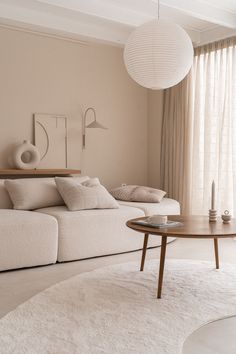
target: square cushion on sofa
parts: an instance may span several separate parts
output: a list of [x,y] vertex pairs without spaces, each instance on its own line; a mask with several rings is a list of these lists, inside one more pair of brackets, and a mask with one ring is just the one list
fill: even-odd
[[118,200],[133,202],[157,203],[161,202],[162,198],[166,195],[166,192],[158,189],[145,186],[133,185],[127,185],[119,187],[118,187],[111,190],[110,192],[113,196],[115,198]]
[[[61,197],[60,193],[58,192],[54,178],[22,178],[24,179],[9,180],[5,180],[5,186],[9,194],[13,204],[14,209],[21,210],[32,210],[45,207],[60,205],[64,205],[64,201]],[[85,177],[65,177],[69,179],[73,179],[81,182],[85,181],[89,179],[86,175]]]
[[63,198],[65,203],[70,211],[82,210],[89,209],[108,209],[119,208],[119,205],[112,195],[107,191],[105,187],[101,185],[98,178],[93,178],[83,182],[78,181],[74,179],[70,179],[62,177],[56,177],[55,179],[58,190]]

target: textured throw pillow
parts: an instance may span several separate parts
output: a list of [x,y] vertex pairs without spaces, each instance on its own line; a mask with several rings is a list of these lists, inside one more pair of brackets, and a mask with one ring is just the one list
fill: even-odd
[[96,178],[91,179],[82,183],[79,183],[74,180],[68,180],[67,178],[57,177],[55,178],[57,187],[63,199],[69,210],[74,211],[78,210],[91,209],[106,209],[119,208],[119,204],[117,202],[110,194],[105,187],[101,185],[98,179]]
[[4,184],[5,180],[0,180],[0,209],[12,209],[13,207],[9,194],[6,189]]
[[111,190],[110,192],[112,196],[116,199],[126,201],[137,202],[158,203],[162,200],[166,193],[164,191],[153,188],[143,186],[131,185],[127,185],[125,186],[119,187]]
[[[47,207],[53,206],[64,205],[64,201],[61,196],[57,189],[54,178],[24,178],[26,179],[9,180],[5,180],[5,186],[10,196],[14,209],[23,210],[32,210]],[[85,181],[90,178],[86,176],[84,177],[65,177],[69,179],[69,180],[74,179],[81,182]]]

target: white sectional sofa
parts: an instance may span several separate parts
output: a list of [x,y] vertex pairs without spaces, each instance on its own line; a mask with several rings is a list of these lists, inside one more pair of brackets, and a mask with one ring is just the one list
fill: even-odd
[[51,216],[30,211],[10,210],[2,209],[0,212],[0,270],[14,269],[18,268],[35,266],[40,265],[54,263],[57,261],[58,245],[58,225],[56,220]]
[[[19,268],[50,264],[57,262],[70,261],[131,251],[141,249],[143,241],[141,235],[125,226],[126,221],[132,218],[155,214],[163,214],[168,215],[180,213],[180,206],[178,202],[171,199],[165,198],[159,203],[147,203],[119,202],[120,206],[118,209],[99,209],[75,211],[69,211],[66,206],[53,206],[29,211],[13,210],[11,201],[4,185],[4,180],[0,180],[0,271]],[[159,237],[154,236],[150,238],[149,247],[160,245]]]

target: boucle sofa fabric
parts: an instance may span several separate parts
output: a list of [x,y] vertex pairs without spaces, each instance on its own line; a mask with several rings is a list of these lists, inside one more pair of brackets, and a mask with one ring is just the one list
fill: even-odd
[[70,179],[61,177],[56,177],[55,179],[57,187],[65,203],[70,211],[73,211],[89,209],[108,209],[119,208],[119,205],[112,195],[107,191],[105,187],[101,185],[98,178],[93,178],[81,183],[74,179]]
[[127,201],[134,202],[132,201],[151,203],[157,203],[161,202],[162,198],[165,196],[166,192],[153,188],[143,186],[131,185],[128,185],[120,187],[111,190],[110,192],[115,199],[120,200]]
[[[4,185],[4,180],[0,180],[0,218],[1,222],[0,233],[0,271],[10,269],[35,266],[59,262],[68,261],[137,250],[142,248],[143,242],[143,235],[125,227],[128,219],[155,214],[179,214],[180,209],[178,201],[165,198],[159,203],[148,203],[115,201],[120,207],[116,209],[100,209],[73,211],[69,211],[66,206],[53,206],[45,208],[38,208],[34,211],[13,210],[9,195]],[[39,178],[37,179],[23,179],[15,180],[13,184],[19,186],[13,198],[17,207],[34,209],[38,206],[58,203],[55,193],[56,184],[53,178]],[[86,177],[67,177],[80,183],[90,184],[96,186],[99,180]],[[150,235],[148,247],[160,245],[160,237]]]
[[8,192],[13,203],[14,209],[21,210],[33,210],[37,208],[50,206],[57,205],[63,205],[64,202],[57,190],[55,182],[53,178],[22,178],[24,179],[10,180],[5,180],[5,186]]
[[12,209],[13,207],[13,205],[9,195],[6,189],[4,184],[5,180],[4,179],[0,179],[0,209]]
[[[129,251],[142,248],[143,242],[143,235],[129,229],[125,224],[128,219],[144,216],[144,212],[136,208],[132,208],[127,206],[122,206],[118,209],[100,209],[76,211],[72,212],[68,210],[65,206],[58,206],[49,208],[39,209],[38,212],[48,214],[53,216],[57,219],[59,228],[58,262],[80,259]],[[158,237],[153,236],[150,240],[149,246],[154,246],[158,245],[160,241]]]
[[161,202],[159,203],[149,203],[133,202],[119,201],[119,204],[122,205],[128,206],[140,209],[144,212],[146,216],[149,216],[157,214],[160,215],[179,215],[180,213],[180,206],[179,202],[173,199],[167,198],[163,198]]
[[6,210],[2,209],[0,212],[1,225],[0,230],[0,270],[14,269],[18,268],[35,266],[55,263],[57,259],[58,239],[58,227],[57,220],[51,216],[35,212],[26,211]]
[[[23,179],[11,180],[5,180],[5,186],[9,194],[13,204],[14,209],[21,210],[34,210],[34,209],[52,206],[64,205],[65,203],[57,189],[56,184],[54,178],[21,178]],[[86,176],[84,177],[66,177],[70,180],[83,182],[90,178]]]

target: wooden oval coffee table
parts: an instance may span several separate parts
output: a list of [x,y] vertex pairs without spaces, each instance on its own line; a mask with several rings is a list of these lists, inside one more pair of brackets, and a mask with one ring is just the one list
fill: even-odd
[[162,236],[160,261],[158,285],[157,298],[161,298],[163,278],[165,259],[167,239],[168,236],[180,238],[210,239],[214,239],[214,245],[216,268],[219,269],[218,238],[230,238],[236,236],[236,219],[232,219],[229,224],[224,224],[219,217],[216,222],[209,222],[208,216],[180,216],[174,215],[168,217],[169,220],[182,222],[182,226],[167,228],[157,228],[139,225],[134,223],[134,221],[147,219],[144,217],[138,218],[127,221],[126,225],[130,228],[138,232],[144,233],[144,239],[140,271],[143,271],[144,267],[147,246],[148,242],[149,234]]

